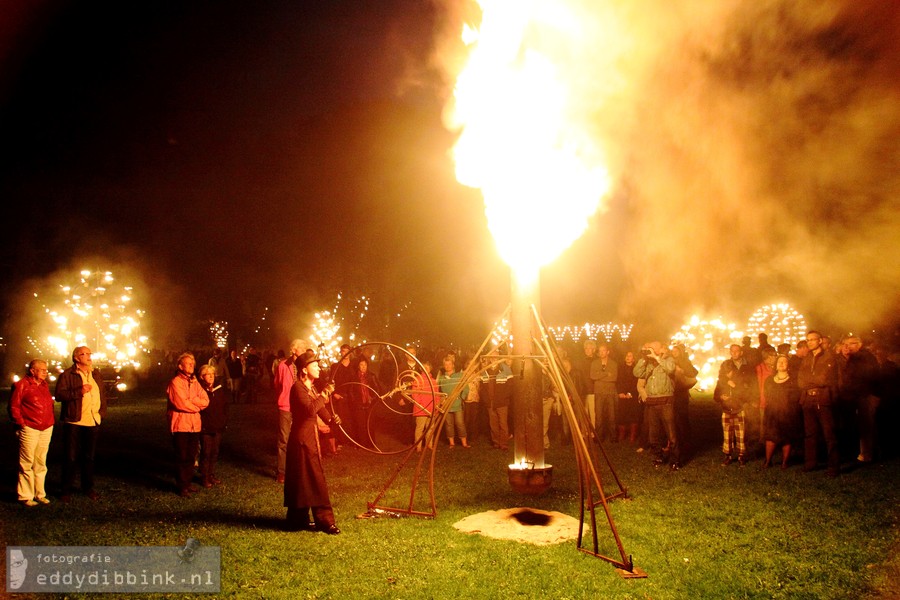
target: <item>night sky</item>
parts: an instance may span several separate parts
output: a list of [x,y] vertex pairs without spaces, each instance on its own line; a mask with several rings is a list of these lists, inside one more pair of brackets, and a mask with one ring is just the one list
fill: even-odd
[[[203,319],[227,319],[236,330],[251,331],[268,307],[267,325],[277,346],[302,333],[311,310],[332,308],[337,292],[371,297],[369,334],[388,330],[391,341],[478,342],[507,303],[508,275],[492,244],[479,194],[456,183],[449,154],[454,138],[441,122],[453,79],[436,59],[459,29],[462,5],[410,0],[311,1],[307,2],[77,2],[8,3],[0,30],[0,185],[7,232],[0,248],[0,276],[6,285],[5,336],[14,333],[22,292],[58,283],[61,272],[107,267],[145,289],[150,332],[160,344],[176,344]],[[597,104],[596,133],[608,143],[614,189],[586,234],[543,273],[545,318],[553,324],[632,319],[658,335],[670,334],[694,311],[730,311],[740,321],[761,304],[786,300],[835,331],[894,326],[898,304],[898,251],[899,11],[894,2],[676,3],[663,9],[649,1],[618,4],[620,18],[636,42],[617,62],[626,85]]]

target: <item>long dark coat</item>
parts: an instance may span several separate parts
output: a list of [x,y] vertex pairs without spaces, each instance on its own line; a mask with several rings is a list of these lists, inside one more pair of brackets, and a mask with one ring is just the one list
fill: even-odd
[[332,417],[325,405],[325,397],[307,389],[303,381],[299,380],[292,387],[290,397],[292,424],[287,446],[284,494],[284,507],[291,508],[324,507],[331,506],[318,442],[317,416],[327,423],[331,422]]

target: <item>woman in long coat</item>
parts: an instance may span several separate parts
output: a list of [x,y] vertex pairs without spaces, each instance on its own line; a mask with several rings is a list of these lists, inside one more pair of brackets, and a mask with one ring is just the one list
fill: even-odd
[[[298,378],[291,390],[290,399],[292,424],[287,446],[284,497],[284,505],[287,509],[287,527],[291,530],[318,530],[332,535],[341,533],[336,525],[327,487],[319,444],[317,417],[327,424],[336,425],[340,422],[337,416],[333,417],[326,407],[327,396],[317,392],[313,384],[320,374],[320,366],[315,355],[306,354],[298,360]],[[311,510],[313,522],[309,522]]]

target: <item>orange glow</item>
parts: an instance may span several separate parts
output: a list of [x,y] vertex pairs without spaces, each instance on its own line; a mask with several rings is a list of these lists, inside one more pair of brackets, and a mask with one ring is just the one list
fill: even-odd
[[540,267],[551,262],[585,231],[603,196],[610,190],[610,180],[600,148],[591,138],[587,124],[589,114],[599,108],[586,99],[585,74],[579,67],[579,42],[589,34],[580,30],[581,18],[559,2],[480,0],[482,21],[478,30],[466,26],[462,37],[469,47],[468,61],[456,80],[454,103],[448,115],[449,127],[461,132],[453,152],[457,179],[464,185],[480,189],[485,201],[487,221],[501,256],[521,278],[530,279]]

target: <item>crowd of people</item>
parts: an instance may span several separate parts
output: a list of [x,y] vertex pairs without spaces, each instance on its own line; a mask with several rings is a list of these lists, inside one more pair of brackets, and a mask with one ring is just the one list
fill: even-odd
[[[273,477],[283,486],[288,528],[340,533],[331,508],[322,460],[348,447],[376,448],[372,415],[378,404],[392,403],[377,425],[419,452],[445,440],[447,447],[469,449],[481,437],[504,452],[510,446],[515,374],[504,348],[494,348],[476,366],[453,350],[420,351],[412,346],[371,363],[371,357],[344,344],[337,361],[329,365],[300,339],[291,342],[288,353],[214,352],[199,361],[188,351],[174,358],[175,374],[167,384],[167,416],[172,439],[177,494],[187,499],[199,491],[196,481],[208,489],[221,483],[215,469],[230,404],[269,401],[278,410]],[[771,347],[764,332],[753,347],[749,337],[729,348],[729,357],[721,363],[713,398],[721,408],[723,466],[760,459],[763,469],[779,463],[785,470],[795,458],[805,471],[815,470],[823,455],[826,475],[837,476],[845,459],[866,465],[883,455],[881,430],[896,419],[897,366],[880,350],[870,351],[859,336],[846,336],[836,343],[815,330],[794,346]],[[692,455],[690,404],[698,373],[685,346],[651,341],[634,351],[587,339],[577,353],[561,351],[561,360],[588,423],[588,433],[602,443],[630,444],[638,451],[652,453],[654,464],[679,471]],[[107,412],[108,392],[88,346],[74,348],[71,367],[60,373],[51,395],[47,361],[32,359],[25,377],[15,383],[8,408],[19,439],[18,500],[27,507],[50,503],[46,490],[47,455],[56,422],[54,406],[59,403],[63,443],[62,502],[71,502],[78,476],[82,493],[95,502],[94,467],[97,439]],[[560,393],[547,383],[544,387],[544,447],[549,448],[552,435],[563,444],[571,441],[571,429],[560,404]],[[433,426],[436,407],[452,395],[440,432]],[[465,368],[477,374],[461,386]]]

